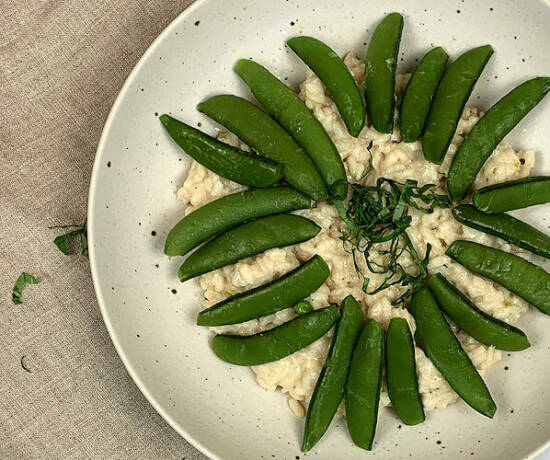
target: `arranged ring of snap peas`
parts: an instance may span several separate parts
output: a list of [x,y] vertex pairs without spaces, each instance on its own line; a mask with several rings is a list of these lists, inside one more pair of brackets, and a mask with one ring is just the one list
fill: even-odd
[[471,205],[459,205],[454,208],[452,212],[455,219],[459,222],[470,227],[503,239],[517,246],[532,252],[543,257],[550,258],[550,237],[532,226],[509,215],[504,213],[488,214],[477,209]]
[[398,13],[389,13],[382,21],[375,30],[371,38],[368,48],[365,61],[365,95],[368,118],[376,130],[382,133],[392,133],[394,122],[395,92],[395,77],[400,43],[404,21],[402,15]]
[[363,312],[353,297],[348,295],[342,303],[340,319],[337,324],[328,354],[318,379],[309,404],[305,422],[303,441],[301,450],[306,453],[319,441],[328,428],[344,396],[346,382],[353,350],[358,336],[365,323]]
[[355,137],[359,135],[365,123],[365,107],[361,93],[348,69],[342,60],[332,49],[322,42],[312,37],[301,36],[289,39],[286,44],[308,65],[324,84],[328,92],[335,103],[350,134]]
[[478,341],[489,346],[493,346],[500,350],[511,351],[520,351],[529,348],[530,344],[524,333],[519,329],[504,322],[492,317],[476,307],[471,301],[439,273],[429,278],[428,287],[441,309],[450,317],[457,326]]
[[425,159],[436,164],[441,164],[454,135],[462,112],[475,84],[493,53],[493,49],[489,44],[465,52],[450,64],[443,76],[435,94],[423,135],[422,145]]
[[432,101],[444,71],[448,58],[448,54],[440,47],[436,47],[427,53],[421,60],[408,83],[402,98],[400,109],[400,130],[403,141],[408,142],[414,142],[420,137],[425,126]]
[[254,61],[240,59],[233,69],[248,86],[255,97],[271,116],[283,126],[306,151],[317,167],[327,185],[330,197],[342,199],[347,196],[347,176],[342,160],[335,146],[321,124],[297,94],[289,88],[266,69]]
[[253,187],[267,187],[280,181],[283,175],[282,166],[263,158],[228,145],[164,113],[160,118],[163,125],[174,141],[190,156],[202,165],[216,173],[237,183]]
[[284,180],[295,188],[309,196],[316,201],[325,201],[328,196],[326,185],[317,168],[305,150],[274,120],[257,106],[242,98],[231,95],[219,95],[210,98],[198,105],[197,109],[225,127],[234,133],[255,151],[267,158],[282,165]]
[[318,234],[320,227],[312,221],[303,217],[289,214],[281,214],[261,218],[235,227],[215,238],[199,248],[189,256],[180,268],[178,275],[181,282],[185,281],[197,276],[236,262],[240,260],[263,252],[271,248],[287,246],[309,240]]
[[455,336],[430,292],[427,288],[421,288],[413,297],[409,308],[415,319],[417,328],[415,336],[419,344],[434,365],[453,389],[467,404],[480,413],[492,419],[496,411],[496,406],[482,378]]
[[213,338],[211,346],[215,354],[222,360],[235,365],[251,366],[279,360],[309,345],[326,333],[336,322],[340,316],[338,308],[329,306],[298,317],[275,328],[251,336],[229,335],[218,335]]
[[407,321],[403,318],[393,317],[390,322],[387,332],[386,345],[386,374],[387,390],[392,406],[399,417],[406,425],[415,425],[423,422],[425,418],[421,397],[419,392],[416,371],[415,350],[412,336]]
[[319,288],[328,277],[330,271],[324,260],[319,256],[314,256],[309,261],[281,277],[271,282],[250,290],[232,296],[199,313],[196,324],[203,326],[217,326],[238,323],[268,315],[290,307]]
[[550,314],[550,274],[540,267],[531,263],[520,257],[506,252],[469,241],[459,240],[452,243],[446,251],[447,255],[471,271],[491,280],[503,286],[546,314]]
[[473,197],[473,203],[476,208],[486,213],[499,213],[550,202],[550,177],[544,176],[534,176],[493,185],[482,188],[474,192]]
[[272,187],[263,189],[247,190],[228,195],[213,201],[199,208],[183,218],[172,228],[167,237],[164,251],[166,255],[171,256],[183,255],[210,238],[246,221],[256,218],[303,209],[309,208],[311,203],[310,199],[301,193],[290,187]]
[[[538,77],[527,81],[516,87],[490,108],[487,112],[474,126],[461,143],[452,161],[448,175],[448,189],[453,200],[461,200],[466,196],[478,173],[486,161],[500,142],[544,97],[550,90],[550,78]],[[547,186],[548,194],[548,200],[550,200],[550,186]]]
[[384,330],[375,320],[370,319],[362,330],[353,352],[345,392],[345,401],[346,419],[348,430],[353,441],[357,446],[371,451],[376,428],[384,362]]

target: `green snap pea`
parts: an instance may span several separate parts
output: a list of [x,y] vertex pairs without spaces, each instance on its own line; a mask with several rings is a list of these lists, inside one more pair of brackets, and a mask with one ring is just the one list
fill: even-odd
[[480,210],[486,213],[499,213],[546,203],[550,202],[550,177],[542,176],[533,176],[522,179],[496,184],[482,188],[474,192],[472,200],[475,207]]
[[361,93],[348,69],[342,60],[332,49],[322,42],[312,37],[301,36],[288,39],[287,44],[315,73],[323,83],[331,97],[334,101],[350,134],[355,137],[359,135],[365,123],[365,107]]
[[[490,108],[484,116],[477,122],[459,147],[454,157],[448,173],[448,189],[453,200],[461,200],[466,196],[478,173],[486,161],[501,141],[544,97],[550,90],[550,78],[539,77],[526,81],[511,91]],[[547,196],[550,201],[550,187],[547,187]]]
[[420,137],[424,128],[433,98],[442,76],[448,59],[448,54],[440,47],[436,47],[427,53],[419,63],[406,88],[401,102],[400,113],[400,128],[402,139],[406,142],[414,142]]
[[369,119],[376,130],[382,133],[392,133],[394,124],[395,90],[395,76],[400,43],[404,21],[400,13],[390,13],[383,19],[374,32],[369,44],[365,61],[365,90],[366,106]]
[[459,240],[452,243],[445,253],[471,271],[491,280],[501,285],[526,301],[544,313],[550,314],[550,274],[540,267],[529,262],[521,257],[496,249],[468,241]]
[[317,168],[304,149],[274,120],[267,114],[255,105],[245,99],[231,95],[220,95],[212,97],[198,105],[197,109],[236,134],[241,139],[256,152],[282,165],[284,180],[295,188],[309,196],[316,201],[325,201],[328,196],[326,185]]
[[311,202],[309,198],[290,187],[275,187],[243,191],[222,197],[199,208],[183,218],[172,228],[167,237],[165,245],[165,254],[169,256],[183,255],[210,238],[244,222],[255,218],[297,210],[309,208]]
[[427,288],[421,288],[413,297],[409,308],[415,319],[417,328],[415,336],[419,344],[435,366],[457,394],[469,405],[478,412],[490,418],[494,416],[497,408],[482,378],[455,336],[430,292]]
[[380,393],[384,363],[384,331],[375,320],[370,319],[362,331],[353,352],[345,393],[345,403],[347,427],[353,441],[357,446],[371,451],[376,428]]
[[289,307],[318,289],[327,278],[330,272],[328,266],[320,256],[314,256],[309,261],[279,278],[256,288],[232,296],[199,313],[196,324],[203,326],[217,326],[238,323],[268,315]]
[[281,214],[261,218],[234,228],[206,243],[189,256],[180,268],[178,274],[181,282],[236,262],[247,257],[259,254],[271,248],[282,247],[309,240],[318,234],[321,228],[310,220],[303,217],[289,214]]
[[524,222],[504,213],[490,214],[477,210],[473,205],[459,205],[453,209],[452,214],[458,222],[486,233],[499,237],[517,246],[544,257],[550,258],[550,237],[542,232]]
[[416,369],[415,352],[412,336],[405,318],[395,318],[391,320],[387,331],[386,350],[386,377],[388,394],[395,412],[406,425],[415,425],[423,422],[425,418],[421,397],[418,388]]
[[337,325],[329,352],[316,384],[307,412],[302,447],[302,451],[307,452],[319,441],[328,428],[344,396],[345,386],[353,350],[356,342],[357,337],[364,325],[364,314],[358,304],[352,296],[348,296],[343,300],[341,315]]
[[228,145],[168,115],[164,114],[159,118],[173,140],[190,156],[202,165],[223,177],[244,185],[255,187],[267,187],[280,181],[283,175],[282,166],[263,158]]
[[491,45],[486,45],[465,52],[450,64],[442,78],[435,95],[426,124],[422,143],[424,155],[427,160],[437,164],[441,164],[446,154],[455,132],[463,110],[476,82],[481,74],[493,52]]
[[255,97],[271,116],[275,118],[306,151],[317,167],[327,185],[331,197],[343,199],[347,194],[347,176],[342,160],[335,146],[321,124],[296,93],[289,88],[262,66],[251,60],[239,60],[235,66],[234,70],[249,87]]
[[313,307],[309,301],[304,300],[299,302],[294,306],[296,316],[297,315],[301,315],[306,314],[312,311],[313,311]]
[[457,326],[479,342],[507,351],[518,351],[529,348],[530,344],[524,333],[517,328],[497,319],[492,317],[476,307],[471,301],[439,273],[429,279],[428,285],[432,294],[440,307],[453,321]]
[[213,338],[211,346],[215,354],[222,360],[235,365],[250,366],[263,364],[281,359],[309,345],[326,333],[337,322],[339,315],[339,310],[335,307],[329,306],[298,317],[275,328],[250,336],[228,335],[218,335]]

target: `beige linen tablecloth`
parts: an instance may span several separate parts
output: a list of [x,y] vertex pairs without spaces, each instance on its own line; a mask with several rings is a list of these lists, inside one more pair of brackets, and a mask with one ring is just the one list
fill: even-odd
[[[51,242],[60,230],[49,230],[47,226],[82,222],[85,218],[89,180],[96,147],[108,112],[127,75],[153,40],[191,1],[186,0],[0,0],[0,287],[0,459],[39,458],[179,458],[194,459],[203,457],[167,425],[148,403],[128,376],[112,345],[102,320],[93,290],[87,258],[79,255],[63,256]],[[39,285],[25,288],[22,306],[11,303],[11,292],[14,282],[23,270],[39,278]],[[21,356],[30,372],[21,367]]]

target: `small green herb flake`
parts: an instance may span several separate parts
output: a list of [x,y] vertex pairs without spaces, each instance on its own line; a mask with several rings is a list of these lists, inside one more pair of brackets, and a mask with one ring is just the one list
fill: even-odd
[[54,239],[54,243],[61,252],[66,255],[70,255],[71,253],[69,245],[71,239],[78,236],[79,238],[81,249],[81,254],[87,256],[88,256],[88,252],[87,229],[86,222],[82,225],[73,225],[57,226],[47,227],[50,229],[62,229],[71,228],[75,229],[63,234],[58,236]]
[[18,278],[13,288],[12,295],[12,300],[14,304],[22,304],[22,294],[24,287],[28,284],[37,284],[37,279],[33,276],[25,272],[23,272]]

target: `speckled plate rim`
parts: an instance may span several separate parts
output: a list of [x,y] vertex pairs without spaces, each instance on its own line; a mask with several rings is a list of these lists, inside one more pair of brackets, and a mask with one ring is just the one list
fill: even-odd
[[[96,239],[94,225],[89,225],[88,235],[89,245],[89,256],[92,280],[102,317],[112,342],[128,373],[140,391],[161,417],[180,435],[192,445],[204,454],[213,459],[222,459],[218,455],[214,454],[208,447],[194,438],[165,410],[148,389],[130,360],[121,344],[117,333],[114,328],[99,280],[98,263],[95,256],[94,243]],[[106,143],[111,131],[113,123],[122,102],[126,96],[130,87],[135,80],[139,72],[159,45],[189,16],[197,9],[212,0],[195,0],[195,2],[182,11],[160,34],[149,46],[127,77],[116,98],[107,117],[97,148],[91,175],[88,198],[88,222],[92,224],[94,213],[94,200],[98,183],[99,168],[102,161]],[[550,450],[550,439],[535,448],[524,459],[534,459],[547,450]]]
[[[113,326],[101,287],[99,282],[98,265],[95,255],[94,244],[95,239],[94,225],[88,225],[89,256],[93,285],[104,322],[112,342],[128,373],[140,391],[161,417],[179,434],[192,445],[210,458],[219,459],[209,448],[194,438],[173,419],[162,407],[148,389],[128,357]],[[118,110],[130,87],[142,67],[160,43],[166,39],[179,24],[196,9],[209,0],[195,0],[195,2],[182,11],[160,34],[148,47],[128,76],[117,96],[106,120],[98,145],[92,170],[89,189],[87,219],[91,224],[94,214],[94,199],[98,185],[98,173],[108,137]]]

